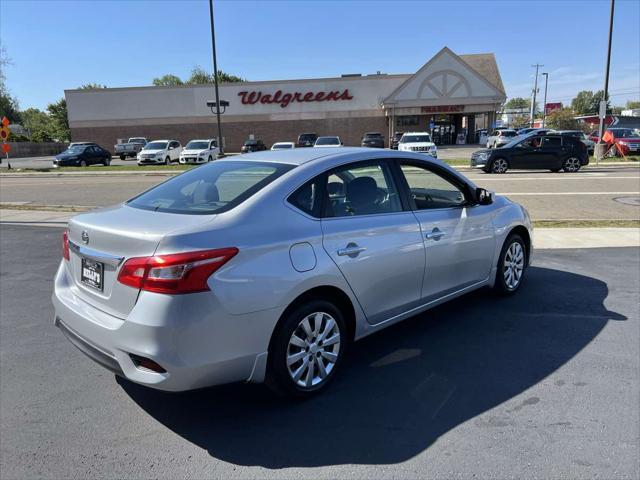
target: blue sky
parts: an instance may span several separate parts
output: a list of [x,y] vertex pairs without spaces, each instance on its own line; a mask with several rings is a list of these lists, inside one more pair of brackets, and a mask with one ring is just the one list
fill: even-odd
[[[508,96],[529,96],[533,80],[531,64],[542,63],[549,74],[549,101],[568,102],[579,89],[602,89],[606,52],[609,0],[543,1],[337,1],[262,1],[216,0],[215,5],[219,69],[253,80],[325,77],[349,73],[413,73],[444,45],[459,54],[495,52]],[[212,70],[207,0],[87,0],[67,1],[45,0],[0,0],[0,39],[13,63],[6,69],[7,85],[22,107],[43,107],[61,97],[64,90],[94,81],[112,87],[150,85],[153,78],[170,72],[186,78],[194,64]],[[617,105],[640,97],[640,2],[636,0],[617,0],[610,86],[612,102]]]

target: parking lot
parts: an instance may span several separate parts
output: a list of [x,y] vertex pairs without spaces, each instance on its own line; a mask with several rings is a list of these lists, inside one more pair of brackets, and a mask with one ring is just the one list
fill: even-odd
[[640,335],[638,301],[640,254],[637,248],[539,251],[521,292],[516,297],[498,298],[482,290],[386,330],[353,346],[342,374],[325,394],[303,403],[284,402],[258,385],[234,385],[183,394],[168,394],[149,390],[117,378],[81,355],[52,324],[51,281],[59,261],[59,229],[2,225],[0,279],[1,425],[2,437],[0,478],[82,478],[111,477],[200,478],[487,478],[638,478],[639,382]]

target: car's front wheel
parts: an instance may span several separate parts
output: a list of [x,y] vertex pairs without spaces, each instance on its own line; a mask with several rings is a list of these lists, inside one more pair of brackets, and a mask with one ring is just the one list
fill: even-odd
[[168,155],[165,159],[165,164],[168,165],[171,163],[171,160],[169,156]]
[[579,171],[581,167],[581,162],[579,158],[575,157],[569,157],[564,161],[563,166],[563,170],[568,173],[574,173]]
[[125,159],[126,161],[127,156],[125,155],[121,155],[119,156],[120,160],[124,161]]
[[106,156],[103,162],[104,167],[105,166],[109,166],[111,162],[111,158],[108,158]]
[[507,160],[503,158],[497,158],[492,161],[491,166],[491,172],[494,173],[501,174],[506,173],[509,167]]
[[525,241],[517,234],[512,234],[506,239],[499,257],[495,283],[494,288],[499,294],[509,295],[515,293],[519,288],[523,279],[527,262]]
[[213,161],[212,157],[213,156],[209,155],[207,162],[209,162]]
[[79,166],[82,167],[87,167],[87,162],[84,160],[82,160],[79,162]]
[[347,331],[343,315],[335,305],[325,300],[312,300],[296,308],[285,316],[274,334],[270,347],[267,377],[267,384],[278,393],[296,397],[306,397],[314,394],[325,387],[334,376],[340,365],[347,346]]

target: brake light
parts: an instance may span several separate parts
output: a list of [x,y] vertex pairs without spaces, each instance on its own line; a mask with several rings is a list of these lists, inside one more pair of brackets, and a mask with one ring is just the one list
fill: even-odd
[[70,260],[69,244],[68,235],[68,230],[63,231],[62,240],[62,254],[64,259],[66,260]]
[[210,276],[238,253],[238,248],[225,248],[223,249],[207,250],[176,254],[131,258],[124,263],[118,275],[118,281],[123,284],[134,288],[157,293],[180,294],[200,292],[209,290],[207,281]]

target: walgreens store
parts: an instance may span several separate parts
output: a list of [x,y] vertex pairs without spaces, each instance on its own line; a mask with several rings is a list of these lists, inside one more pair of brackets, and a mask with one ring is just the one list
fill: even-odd
[[[336,78],[230,83],[220,85],[220,99],[230,102],[222,118],[224,141],[228,152],[237,152],[250,135],[263,140],[268,146],[277,141],[296,141],[299,134],[338,135],[346,145],[359,145],[364,132],[381,132],[388,147],[388,138],[396,131],[430,131],[437,144],[444,145],[458,142],[475,143],[475,130],[494,124],[496,112],[507,97],[493,53],[458,55],[445,47],[413,74],[346,75]],[[193,138],[214,138],[217,134],[216,118],[206,103],[214,100],[214,90],[212,84],[169,87],[139,87],[65,91],[72,141],[93,141],[110,150],[120,139],[141,136],[151,139],[175,139],[184,144]]]

